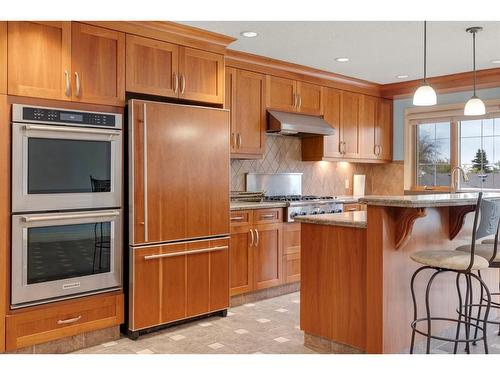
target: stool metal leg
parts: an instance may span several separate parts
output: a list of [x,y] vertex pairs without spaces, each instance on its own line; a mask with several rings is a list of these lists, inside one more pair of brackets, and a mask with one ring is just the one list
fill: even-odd
[[462,298],[460,284],[460,278],[461,274],[457,272],[456,280],[456,284],[459,303],[458,321],[457,326],[454,346],[454,350],[453,353],[455,354],[457,353],[458,343],[457,339],[458,340],[460,335],[460,331],[462,314]]
[[471,277],[476,279],[480,284],[482,289],[484,288],[485,291],[487,296],[487,304],[485,309],[485,313],[483,323],[483,339],[485,354],[489,354],[489,350],[487,340],[487,326],[489,314],[491,306],[491,294],[487,286],[481,278],[474,274],[471,274]]
[[[480,290],[480,296],[478,310],[476,321],[477,322],[479,323],[481,315],[482,307],[482,303],[484,294],[484,290],[482,284],[480,284],[481,289]],[[479,328],[477,325],[475,328],[474,336],[474,340],[475,339],[477,339]],[[482,271],[478,270],[478,275],[480,279],[481,277],[481,272]],[[472,343],[473,346],[477,345],[477,341],[475,340]]]
[[436,276],[442,272],[444,272],[441,270],[437,270],[431,277],[429,280],[427,285],[425,299],[427,319],[427,337],[426,354],[430,354],[430,347],[431,341],[432,329],[431,325],[432,325],[430,310],[429,296],[432,284]]
[[469,307],[470,301],[471,285],[470,278],[468,274],[465,274],[466,282],[466,291],[465,304],[464,308],[466,316],[465,317],[465,329],[466,345],[465,350],[469,355],[470,353],[470,346],[468,341],[470,336],[470,311]]
[[[422,271],[426,269],[432,269],[431,267],[427,266],[423,266],[416,270],[412,276],[410,284],[411,294],[413,303],[414,311],[414,322],[417,318],[417,305],[414,288],[414,282],[417,275]],[[410,350],[410,354],[413,354],[415,337],[415,329],[412,328],[412,332]]]

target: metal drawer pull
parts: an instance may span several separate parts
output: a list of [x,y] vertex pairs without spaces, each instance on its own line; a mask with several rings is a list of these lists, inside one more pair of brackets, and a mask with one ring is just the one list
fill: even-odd
[[144,256],[144,260],[149,260],[163,258],[179,256],[184,255],[196,254],[201,253],[218,251],[228,249],[228,246],[217,246],[219,247],[215,247],[202,249],[172,253],[164,254],[160,254]]
[[64,73],[65,75],[65,95],[68,97],[72,96],[71,95],[71,90],[69,74],[67,70],[66,69]]
[[180,75],[181,85],[181,94],[184,94],[186,85],[186,81],[184,75],[182,74]]
[[56,132],[79,133],[98,134],[113,136],[117,136],[121,134],[121,132],[117,130],[92,129],[88,128],[80,128],[64,127],[54,126],[38,125],[28,124],[23,126],[25,130],[55,131]]
[[298,95],[298,106],[299,110],[301,108],[302,100],[301,95]]
[[61,325],[64,324],[68,324],[73,323],[78,321],[83,317],[80,315],[77,317],[64,320],[59,320],[58,319],[57,324]]
[[94,218],[109,217],[118,216],[120,213],[117,211],[108,211],[110,212],[92,213],[64,215],[57,215],[35,216],[22,216],[23,222],[34,222],[54,220],[74,219],[87,218]]
[[250,247],[252,247],[254,243],[254,236],[253,229],[250,229],[251,239]]
[[276,216],[273,214],[264,214],[266,215],[261,215],[261,218],[273,218]]
[[177,95],[179,83],[177,73],[174,72],[173,74],[174,88],[174,93],[176,93]]
[[245,218],[242,216],[234,216],[236,217],[231,217],[231,220],[242,220]]
[[242,138],[240,133],[238,133],[237,136],[237,148],[240,148],[242,143]]
[[76,86],[76,97],[80,97],[81,86],[80,79],[80,78],[77,72],[75,72]]
[[259,238],[259,233],[257,229],[255,229],[256,237],[256,241],[255,246],[257,247],[259,244],[260,236]]

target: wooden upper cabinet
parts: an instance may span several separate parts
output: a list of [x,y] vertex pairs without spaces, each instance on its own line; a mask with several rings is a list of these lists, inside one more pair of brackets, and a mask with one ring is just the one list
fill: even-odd
[[378,114],[377,118],[375,135],[376,137],[376,146],[378,146],[377,157],[382,160],[391,161],[393,156],[392,153],[393,124],[393,104],[392,100],[384,99],[380,99],[378,103]]
[[179,88],[178,75],[178,54],[179,48],[177,45],[161,41],[127,34],[126,39],[126,91],[170,97],[178,97]]
[[297,111],[301,113],[319,116],[323,114],[323,87],[316,85],[297,81]]
[[[64,100],[71,100],[71,22],[8,22],[8,95],[14,95]],[[95,55],[90,57],[95,65]]]
[[222,104],[224,101],[224,56],[219,54],[186,47],[179,47],[179,98],[203,102]]
[[6,94],[7,92],[7,21],[0,21],[0,94]]
[[89,103],[117,105],[124,105],[125,97],[125,34],[120,32],[75,22],[72,22],[72,45],[71,52],[72,60],[73,100]]
[[296,111],[297,100],[296,91],[297,82],[293,80],[272,76],[267,75],[267,91],[266,98],[267,102],[266,104],[267,108],[288,112],[292,112]]
[[335,129],[335,133],[333,135],[324,137],[324,151],[323,156],[329,158],[334,158],[341,157],[340,149],[341,131],[341,105],[342,91],[330,88],[326,88],[325,91],[324,119]]
[[342,124],[341,135],[341,149],[345,158],[358,158],[360,151],[360,141],[359,137],[360,133],[360,107],[361,95],[359,94],[344,91],[342,95],[341,108],[341,120]]
[[236,75],[237,69],[229,67],[225,67],[225,91],[224,104],[223,108],[230,111],[230,148],[231,156],[235,153],[237,148],[236,139],[237,129],[236,131],[235,111],[234,107],[236,79]]
[[361,97],[359,129],[360,149],[360,158],[365,159],[373,159],[376,157],[375,134],[377,119],[379,98],[364,95]]
[[231,143],[232,157],[239,157],[248,159],[253,158],[261,158],[264,152],[264,136],[266,125],[265,92],[266,80],[265,75],[238,69],[235,69],[233,74],[229,73],[228,76],[232,88],[229,99],[231,103]]

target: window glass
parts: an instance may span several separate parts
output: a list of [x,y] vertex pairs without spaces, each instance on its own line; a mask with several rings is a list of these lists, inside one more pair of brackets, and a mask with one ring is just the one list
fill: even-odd
[[446,186],[450,185],[451,158],[450,145],[450,122],[442,122],[438,123],[427,123],[417,125],[416,132],[417,143],[416,152],[416,160],[417,164],[416,173],[416,183],[420,186]]

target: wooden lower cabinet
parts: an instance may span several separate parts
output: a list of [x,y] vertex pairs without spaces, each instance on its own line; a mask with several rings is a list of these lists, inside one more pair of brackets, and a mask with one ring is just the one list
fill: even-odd
[[157,246],[131,249],[131,270],[132,284],[129,303],[130,315],[130,330],[135,331],[210,312],[222,310],[229,306],[229,238],[194,241]]
[[286,281],[283,275],[283,235],[282,208],[275,209],[265,209],[238,211],[231,211],[231,245],[230,258],[231,270],[230,295],[236,295],[279,285]]
[[12,351],[20,348],[79,334],[122,324],[124,319],[123,295],[120,291],[93,296],[80,298],[33,307],[16,310],[6,316],[6,351]]
[[300,281],[300,262],[301,254],[300,250],[301,242],[301,223],[284,223],[283,228],[283,265],[284,283],[290,283]]

